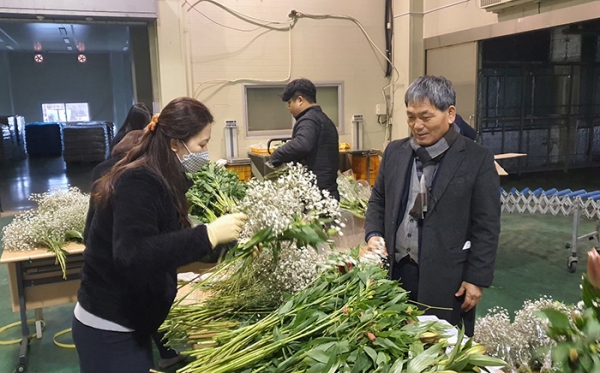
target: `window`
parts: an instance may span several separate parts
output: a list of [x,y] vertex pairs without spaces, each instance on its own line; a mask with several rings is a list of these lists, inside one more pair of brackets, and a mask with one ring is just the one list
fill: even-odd
[[43,118],[43,122],[66,122],[66,118],[65,105],[61,103],[59,104],[42,104]]
[[[281,137],[291,136],[294,119],[290,114],[287,107],[287,103],[281,100],[281,95],[286,87],[285,83],[275,85],[245,85],[244,90],[245,98],[246,136],[251,137],[256,136]],[[317,90],[317,102],[337,127],[339,133],[343,133],[343,83],[315,83]]]
[[89,111],[87,103],[66,103],[66,112],[67,122],[85,122],[89,121]]
[[42,104],[43,120],[45,122],[82,122],[89,121],[89,108],[88,103],[49,103],[45,104]]

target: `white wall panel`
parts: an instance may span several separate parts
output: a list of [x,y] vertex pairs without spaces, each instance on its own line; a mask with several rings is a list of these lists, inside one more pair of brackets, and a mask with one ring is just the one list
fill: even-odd
[[[243,83],[264,83],[275,80],[285,81],[289,72],[290,54],[288,30],[275,31],[243,20],[210,2],[201,2],[192,10],[181,1],[159,0],[158,43],[160,71],[161,105],[165,105],[185,88],[181,80],[184,75],[186,82],[190,83],[188,93],[207,104],[216,118],[209,147],[212,159],[225,156],[223,129],[226,120],[236,120],[239,127],[239,155],[245,155],[247,146],[260,142],[266,142],[269,138],[244,138]],[[366,146],[381,149],[384,137],[383,127],[376,122],[375,105],[383,103],[382,90],[390,81],[384,77],[385,64],[382,57],[375,52],[358,27],[350,20],[330,19],[298,19],[292,32],[291,65],[291,79],[304,77],[316,82],[344,82],[344,119],[346,131],[340,135],[340,141],[351,142],[350,120],[353,114],[363,114],[365,133],[364,142]],[[340,1],[307,0],[302,2],[287,0],[221,0],[220,3],[253,17],[264,19],[286,21],[292,9],[305,13],[318,14],[348,15],[359,20],[379,48],[384,50],[384,1],[348,0]]]
[[2,0],[0,3],[0,14],[8,14],[39,15],[47,17],[60,16],[104,17],[117,18],[137,18],[154,19],[157,15],[157,7],[156,0],[54,0],[50,1],[46,0]]

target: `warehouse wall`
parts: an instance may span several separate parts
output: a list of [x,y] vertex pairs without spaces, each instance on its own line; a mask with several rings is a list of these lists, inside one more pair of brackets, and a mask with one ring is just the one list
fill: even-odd
[[446,77],[453,83],[453,87],[456,92],[456,105],[457,113],[461,115],[466,122],[473,126],[475,125],[475,120],[477,96],[477,78],[479,69],[478,60],[478,49],[477,42],[468,42],[439,48],[431,49],[427,51],[426,58],[427,62],[426,73],[432,75],[441,75]]
[[[215,116],[215,124],[209,149],[213,158],[225,156],[223,127],[226,120],[236,120],[240,128],[238,132],[239,154],[244,155],[248,146],[261,142],[266,143],[268,138],[245,138],[243,81],[230,82],[244,78],[248,82],[287,81],[289,70],[289,43],[290,31],[283,25],[272,24],[283,31],[275,31],[249,23],[238,18],[209,2],[201,2],[190,12],[177,1],[159,0],[159,17],[157,23],[157,33],[160,97],[160,106],[164,106],[172,98],[186,94],[194,96],[207,104]],[[390,82],[384,76],[385,65],[355,24],[346,20],[328,19],[324,20],[300,19],[291,32],[291,79],[305,77],[315,82],[344,82],[344,113],[345,131],[340,134],[340,141],[351,142],[351,118],[353,114],[364,114],[365,146],[382,149],[385,129],[376,122],[375,105],[383,103],[382,88]],[[341,7],[339,2],[325,2],[321,0],[308,0],[303,2],[275,0],[249,0],[244,2],[226,0],[220,2],[240,12],[263,19],[285,21],[292,9],[305,13],[324,14],[342,14],[357,18],[363,25],[377,46],[384,51],[384,1],[371,2],[366,6],[364,0],[346,0]]]
[[77,61],[76,55],[70,54],[47,54],[43,63],[36,63],[31,53],[9,53],[9,58],[11,77],[12,96],[14,105],[14,114],[23,115],[27,122],[42,121],[41,103],[64,102],[89,102],[90,120],[114,120],[113,109],[113,99],[110,58],[108,54],[87,54],[88,61],[83,64]]
[[13,115],[11,92],[10,87],[10,67],[7,52],[0,52],[0,73],[0,94],[0,115]]
[[151,18],[156,18],[156,4],[155,0],[129,0],[125,1],[119,0],[88,1],[74,0],[55,0],[51,1],[43,0],[3,0],[0,4],[0,14],[5,14],[12,15],[16,14],[29,15],[59,16],[61,15],[70,17],[74,16],[109,17]]
[[[560,21],[561,10],[565,10],[572,7],[585,4],[598,5],[598,1],[592,0],[556,0],[530,1],[524,4],[502,9],[497,13],[487,11],[479,8],[479,0],[462,1],[458,0],[424,0],[425,6],[425,12],[432,11],[425,15],[424,26],[424,37],[427,38],[500,23],[512,20],[516,20],[538,14],[555,13],[553,20],[549,20],[545,27],[556,26]],[[582,15],[590,19],[597,18],[600,13],[584,11],[582,7]],[[490,36],[479,32],[480,38],[485,38]],[[519,32],[517,27],[513,32]],[[444,8],[439,10],[431,11],[438,8]]]
[[533,1],[499,10],[495,13],[479,8],[479,0],[425,0],[424,13],[424,48],[426,52],[427,74],[444,75],[453,81],[457,94],[457,110],[471,125],[475,124],[474,117],[476,109],[477,75],[479,68],[478,56],[479,52],[478,41],[495,37],[504,36],[597,18],[600,13],[600,2],[587,0],[555,0]]

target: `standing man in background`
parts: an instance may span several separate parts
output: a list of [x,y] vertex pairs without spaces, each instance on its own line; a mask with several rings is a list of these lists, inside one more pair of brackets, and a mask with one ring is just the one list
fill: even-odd
[[274,151],[270,158],[270,163],[276,167],[284,163],[293,162],[301,163],[316,175],[317,185],[321,190],[326,190],[339,201],[339,192],[337,186],[337,174],[339,166],[339,138],[336,126],[317,104],[315,86],[309,79],[295,79],[288,84],[282,96],[282,101],[287,102],[289,111],[296,120],[293,130],[292,139]]
[[467,336],[473,336],[475,319],[475,307],[480,300],[483,288],[489,287],[492,283],[500,226],[499,178],[494,165],[493,152],[459,135],[456,123],[455,93],[450,82],[443,77],[423,76],[412,83],[405,94],[408,122],[413,137],[391,142],[385,150],[378,175],[368,205],[365,227],[366,238],[370,251],[384,246],[389,257],[391,278],[399,280],[410,294],[410,298],[432,308],[425,311],[456,325],[464,325]]
[[460,134],[474,141],[476,140],[476,136],[477,134],[474,128],[469,125],[459,114],[456,114],[455,123],[459,128],[460,132]]

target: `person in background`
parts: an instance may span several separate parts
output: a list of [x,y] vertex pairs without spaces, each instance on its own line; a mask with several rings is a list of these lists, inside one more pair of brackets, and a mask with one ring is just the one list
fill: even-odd
[[133,130],[127,133],[111,150],[110,158],[98,164],[92,171],[92,182],[97,181],[100,177],[104,175],[117,163],[124,157],[126,153],[138,144],[144,134],[144,130]]
[[402,282],[403,288],[410,292],[410,299],[432,307],[425,311],[456,325],[464,325],[467,335],[474,335],[475,307],[481,298],[483,289],[492,284],[500,227],[499,178],[494,165],[493,152],[459,135],[458,128],[454,125],[456,113],[455,104],[456,98],[451,83],[443,77],[423,76],[412,83],[405,94],[408,122],[413,137],[391,142],[385,150],[378,175],[368,203],[365,226],[366,241],[370,250],[385,249],[390,261],[390,277]]
[[152,116],[150,110],[142,103],[135,103],[130,109],[126,118],[124,122],[112,141],[110,147],[111,151],[115,145],[119,143],[128,132],[135,130],[143,130],[150,122]]
[[[144,130],[132,130],[127,133],[112,149],[110,158],[99,164],[92,170],[92,183],[98,180],[104,175],[118,162],[125,156],[125,154],[139,143],[144,133]],[[154,332],[152,338],[156,346],[160,356],[158,363],[158,369],[166,369],[185,360],[186,356],[181,354],[176,350],[167,346],[164,340],[164,333]],[[91,223],[94,212],[94,208],[90,205],[86,222],[86,231]]]
[[292,134],[292,139],[274,151],[271,155],[269,161],[275,168],[284,163],[293,162],[301,163],[316,175],[317,185],[321,190],[326,190],[339,201],[339,192],[337,186],[337,174],[339,166],[339,136],[335,125],[316,102],[316,87],[309,79],[295,79],[288,84],[282,96],[282,100],[288,103],[288,109],[296,120]]
[[469,124],[464,121],[462,117],[458,114],[456,114],[455,123],[458,127],[460,131],[460,134],[474,141],[475,141],[477,135],[475,129],[472,128]]
[[159,115],[154,116],[140,142],[92,186],[93,215],[84,232],[85,251],[79,292],[72,325],[72,334],[79,357],[81,373],[148,372],[153,366],[151,338],[166,317],[177,292],[176,268],[195,261],[212,252],[215,246],[237,240],[246,219],[245,214],[233,214],[222,216],[211,223],[191,228],[185,195],[190,183],[184,172],[196,173],[208,160],[207,146],[211,136],[212,115],[205,105],[193,98],[179,98],[170,102]]

